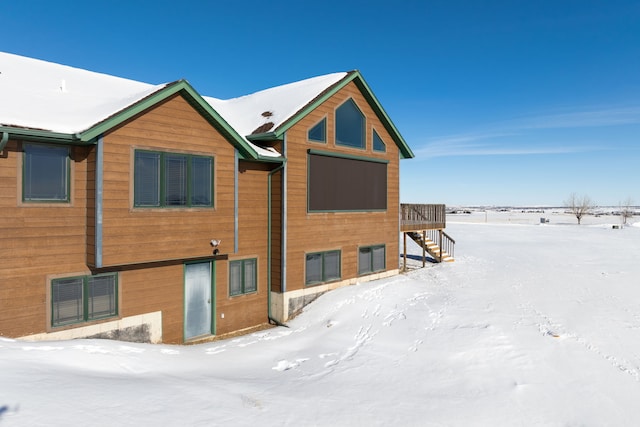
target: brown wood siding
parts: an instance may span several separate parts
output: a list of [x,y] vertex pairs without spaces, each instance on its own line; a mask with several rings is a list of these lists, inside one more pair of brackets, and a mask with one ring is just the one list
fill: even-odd
[[184,267],[182,263],[173,265],[120,272],[119,283],[122,303],[120,309],[121,317],[127,317],[157,311],[162,311],[162,340],[166,343],[183,343],[184,293]]
[[[300,289],[305,287],[305,253],[338,249],[341,250],[341,279],[357,278],[357,263],[358,247],[379,244],[386,244],[386,266],[387,270],[398,269],[399,152],[392,139],[355,85],[350,83],[287,131],[287,165],[288,169],[287,194],[288,219],[287,240],[287,291]],[[307,149],[322,150],[370,158],[388,160],[387,174],[388,194],[386,212],[345,212],[307,213]],[[335,108],[351,97],[366,117],[366,149],[364,150],[335,145]],[[323,117],[327,117],[327,144],[312,143],[307,141],[307,130]],[[372,132],[374,128],[386,145],[386,152],[382,153],[372,150]]]
[[245,295],[229,296],[228,264],[218,263],[217,267],[221,267],[217,273],[219,280],[217,284],[217,303],[216,334],[222,334],[262,324],[268,322],[267,291],[267,265],[268,253],[267,249],[268,235],[268,173],[274,165],[240,161],[239,166],[238,187],[238,215],[239,233],[238,252],[230,256],[230,261],[253,258],[257,259],[257,292]]
[[282,232],[282,170],[272,175],[271,192],[272,199],[271,206],[271,231],[271,290],[275,292],[281,292],[282,288]]
[[[208,242],[214,238],[222,240],[221,252],[225,253],[233,250],[234,226],[234,147],[180,96],[175,96],[109,134],[104,137],[103,262],[105,266],[209,255],[212,249]],[[152,150],[214,156],[214,208],[133,208],[133,159],[134,149]]]
[[71,147],[71,202],[62,204],[52,203],[43,204],[33,203],[22,203],[22,147],[17,141],[10,139],[0,160],[0,244],[0,335],[12,337],[45,332],[49,326],[47,314],[47,276],[86,272],[86,239],[87,157],[93,147]]
[[95,182],[96,160],[96,155],[97,149],[92,149],[87,158],[87,185],[86,234],[86,260],[89,265],[95,265],[95,238],[96,226],[95,207],[96,187]]

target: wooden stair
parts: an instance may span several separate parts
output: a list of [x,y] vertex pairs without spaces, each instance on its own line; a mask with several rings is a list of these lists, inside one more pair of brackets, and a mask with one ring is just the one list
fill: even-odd
[[423,247],[428,254],[437,262],[454,262],[454,259],[451,255],[444,251],[442,251],[438,244],[429,238],[423,239],[423,235],[418,232],[407,232],[408,236],[421,247]]

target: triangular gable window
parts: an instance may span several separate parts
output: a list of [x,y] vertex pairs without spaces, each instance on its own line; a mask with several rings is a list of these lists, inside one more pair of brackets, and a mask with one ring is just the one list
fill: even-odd
[[375,130],[373,130],[373,150],[376,151],[382,152],[386,152],[386,145]]
[[308,140],[310,141],[317,142],[326,143],[326,118],[324,118],[314,126],[308,131]]

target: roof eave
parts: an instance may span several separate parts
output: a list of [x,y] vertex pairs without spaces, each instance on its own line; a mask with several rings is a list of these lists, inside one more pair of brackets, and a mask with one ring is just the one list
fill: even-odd
[[84,142],[95,140],[99,136],[161,102],[178,93],[182,95],[192,107],[198,111],[202,116],[228,139],[240,152],[243,157],[257,160],[260,156],[196,91],[186,80],[179,80],[164,87],[91,127],[77,135]]
[[268,141],[281,140],[282,138],[282,134],[277,134],[274,132],[265,132],[267,133],[252,134],[247,136],[246,138],[250,141]]
[[363,94],[370,104],[400,150],[401,158],[415,158],[414,154],[379,102],[358,70],[354,70],[347,73],[345,77],[328,88],[311,101],[296,113],[272,131],[268,133],[252,135],[247,138],[251,140],[260,140],[275,139],[282,140],[287,130],[289,129],[310,112],[318,106],[334,95],[348,84],[353,81]]
[[257,160],[264,162],[275,163],[284,163],[286,160],[286,158],[281,156],[276,157],[259,155]]
[[9,135],[9,137],[36,142],[43,142],[78,145],[91,145],[93,142],[82,141],[79,135],[74,133],[64,133],[56,132],[40,129],[32,129],[13,126],[0,125],[0,133]]
[[356,71],[358,79],[354,79],[354,83],[358,86],[365,97],[373,107],[376,113],[381,120],[383,125],[394,141],[400,150],[401,158],[406,159],[415,157],[415,155],[394,124],[362,76]]

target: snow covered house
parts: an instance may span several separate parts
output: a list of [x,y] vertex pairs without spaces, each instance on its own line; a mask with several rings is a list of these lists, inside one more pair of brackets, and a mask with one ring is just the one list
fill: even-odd
[[106,337],[137,341],[185,343],[249,328],[272,321],[283,322],[319,294],[336,287],[399,273],[399,161],[414,155],[358,71],[325,75],[228,100],[203,97],[186,81],[153,85],[0,52],[0,217],[0,336],[45,339]]

